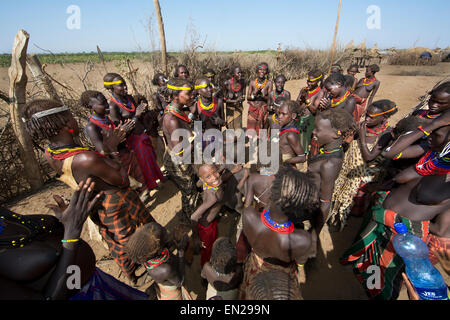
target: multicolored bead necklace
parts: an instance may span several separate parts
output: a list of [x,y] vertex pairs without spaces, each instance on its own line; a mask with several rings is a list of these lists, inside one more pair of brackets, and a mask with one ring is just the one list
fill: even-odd
[[149,270],[151,270],[159,266],[164,263],[169,259],[170,255],[168,249],[164,249],[161,253],[159,257],[152,259],[151,259],[144,263],[145,268]]
[[116,99],[113,94],[111,97],[111,100],[115,103],[121,108],[131,113],[134,113],[136,109],[134,105],[130,100],[128,96],[127,97],[127,104],[126,106],[117,99]]
[[49,146],[45,152],[48,156],[55,160],[63,160],[73,156],[80,153],[83,153],[91,151],[87,148],[85,148],[75,144],[71,145],[65,145],[57,147],[51,146]]
[[255,86],[259,89],[263,89],[266,85],[268,81],[268,80],[266,77],[265,80],[262,84],[259,84],[259,80],[257,77],[255,80]]
[[242,86],[240,82],[238,82],[238,87],[236,90],[234,87],[234,77],[232,77],[230,83],[232,91],[237,92],[239,92],[242,88]]
[[212,116],[216,110],[217,108],[218,103],[217,102],[217,98],[214,98],[212,102],[207,106],[203,105],[202,100],[200,97],[198,100],[198,106],[202,114],[206,115],[208,117]]
[[351,92],[347,90],[347,91],[344,96],[338,99],[332,99],[331,103],[331,107],[333,108],[337,106],[343,102],[349,97],[350,93]]
[[89,119],[89,121],[102,128],[108,130],[112,128],[113,130],[115,127],[115,126],[113,122],[106,116],[103,118],[101,118],[93,114],[92,114]]
[[192,121],[186,114],[170,104],[168,105],[167,105],[165,110],[164,112],[165,114],[169,113],[184,121],[188,123]]
[[319,92],[320,88],[320,86],[317,86],[317,88],[311,91],[308,90],[308,98],[311,98]]
[[378,136],[384,132],[389,126],[390,125],[386,122],[384,122],[380,127],[376,128],[371,128],[367,127],[366,137],[369,137]]
[[366,78],[363,79],[363,85],[366,86],[367,86],[375,82],[376,81],[377,81],[376,77],[374,77],[370,79]]
[[416,165],[416,169],[417,173],[423,176],[428,175],[442,175],[450,173],[450,158],[443,156],[437,152],[429,150],[419,161]]
[[294,225],[291,220],[285,223],[278,223],[270,218],[270,210],[264,210],[261,214],[261,219],[264,225],[273,231],[274,231],[281,234],[289,234],[293,232],[294,230]]

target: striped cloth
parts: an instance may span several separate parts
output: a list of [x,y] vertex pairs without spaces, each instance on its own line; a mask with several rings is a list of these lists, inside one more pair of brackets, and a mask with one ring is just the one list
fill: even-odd
[[[361,227],[360,231],[351,248],[344,253],[340,260],[341,264],[353,264],[353,270],[356,276],[363,286],[370,299],[393,300],[398,298],[402,283],[402,274],[405,265],[401,257],[395,253],[393,245],[393,238],[396,233],[394,227],[394,223],[401,222],[408,228],[408,231],[421,238],[425,241],[429,231],[429,221],[411,221],[390,210],[382,208],[383,203],[389,192],[380,191],[375,193],[376,199],[374,206],[371,209],[371,214],[366,215]],[[368,271],[368,268],[374,265],[380,267],[380,288],[376,288],[370,289],[367,285],[369,281],[372,282],[369,278],[374,275],[374,271]]]
[[130,278],[134,275],[134,272],[138,266],[129,259],[128,255],[124,252],[124,248],[131,236],[140,225],[155,221],[148,210],[141,201],[137,193],[130,188],[123,189],[111,194],[105,194],[104,198],[101,205],[98,210],[99,218],[101,223],[100,228],[100,232],[103,238],[107,243],[111,254],[113,258],[118,264],[123,272]]
[[157,163],[156,154],[153,148],[151,141],[149,137],[146,133],[139,134],[141,135],[132,134],[128,137],[126,141],[128,149],[133,150],[138,162],[144,178],[146,186],[150,190],[154,189],[158,186],[156,182],[158,179],[163,180],[164,178],[162,173]]
[[251,101],[248,103],[247,130],[254,129],[259,137],[259,130],[264,128],[264,123],[268,114],[267,105],[265,102],[261,101]]
[[[430,233],[427,237],[426,242],[429,248],[429,249],[442,250],[442,249],[446,251],[448,256],[450,256],[450,238],[440,237]],[[429,254],[429,258],[433,265],[437,264],[439,260],[438,259],[430,250]]]

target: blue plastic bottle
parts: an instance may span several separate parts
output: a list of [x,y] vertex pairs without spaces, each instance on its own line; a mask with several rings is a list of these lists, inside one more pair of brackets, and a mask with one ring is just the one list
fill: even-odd
[[394,236],[393,243],[394,249],[402,258],[406,266],[406,273],[419,296],[420,300],[449,300],[449,297],[446,284],[442,276],[437,269],[433,266],[428,257],[429,250],[426,244],[418,237],[410,233],[403,223],[395,223],[394,228],[398,234]]

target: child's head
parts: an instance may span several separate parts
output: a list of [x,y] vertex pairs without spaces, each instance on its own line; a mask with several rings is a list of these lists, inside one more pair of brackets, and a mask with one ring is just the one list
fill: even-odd
[[340,73],[331,73],[331,75],[327,78],[326,78],[324,82],[324,86],[329,94],[334,98],[338,97],[342,92],[342,90],[346,90],[347,89],[346,84],[346,80],[344,75]]
[[133,97],[133,98],[137,105],[139,105],[143,103],[143,104],[147,104],[148,106],[148,101],[145,96],[141,95],[142,94],[138,94],[134,96]]
[[164,74],[162,73],[156,73],[153,78],[152,80],[152,84],[160,87],[165,86],[167,80]]
[[104,88],[112,93],[116,95],[123,96],[127,95],[128,94],[127,87],[126,83],[122,76],[116,73],[107,73],[104,77],[103,79],[104,83]]
[[365,119],[366,123],[368,127],[375,127],[380,124],[384,122],[391,116],[397,112],[398,110],[396,103],[390,100],[384,99],[383,100],[379,100],[371,104],[367,109]]
[[344,139],[350,135],[352,135],[355,129],[355,123],[353,117],[346,111],[342,109],[338,109],[328,109],[322,112],[318,113],[315,119],[315,127],[313,131],[313,136],[317,141],[317,143],[321,146],[331,143],[336,140]]
[[347,73],[353,76],[356,76],[357,73],[359,73],[359,66],[356,64],[352,64],[352,66],[351,64],[347,70]]
[[214,79],[216,75],[215,71],[214,70],[210,68],[206,68],[203,72],[203,76],[207,78],[208,78],[211,83],[214,83]]
[[216,165],[212,164],[204,164],[199,167],[198,173],[199,177],[202,182],[207,184],[210,187],[219,187],[222,183],[221,177],[219,172],[219,168]]
[[257,77],[262,78],[266,77],[269,73],[269,67],[267,63],[265,62],[261,62],[263,63],[258,64],[256,68]]
[[192,102],[193,94],[193,88],[192,84],[189,80],[182,78],[171,78],[167,83],[167,93],[170,97],[170,101],[172,101],[181,105],[188,105]]
[[271,190],[271,200],[273,204],[279,207],[286,216],[292,221],[296,223],[299,223],[310,218],[311,212],[317,207],[319,198],[318,194],[318,190],[306,174],[294,169],[290,166],[282,166],[275,175]]
[[283,75],[278,75],[275,79],[275,87],[278,92],[279,92],[283,91],[285,83],[286,83],[286,77]]
[[292,280],[288,273],[281,270],[268,270],[270,271],[265,271],[258,274],[249,285],[249,295],[248,299],[253,300],[301,300],[299,284]]
[[44,139],[50,139],[60,134],[63,130],[68,132],[75,136],[79,134],[79,128],[76,120],[68,108],[58,101],[46,99],[38,99],[32,101],[26,105],[24,112],[25,126],[26,130],[33,140],[38,141]]
[[211,98],[213,94],[213,91],[212,84],[209,78],[205,77],[204,77],[197,79],[195,82],[195,90],[201,97],[206,98]]
[[405,134],[410,133],[416,130],[418,126],[422,126],[426,124],[426,120],[423,118],[415,115],[411,115],[409,116],[404,118],[398,121],[392,132],[395,138],[396,139],[402,135]]
[[214,270],[222,274],[229,274],[235,271],[236,266],[237,262],[237,255],[235,246],[232,243],[229,238],[224,237],[220,237],[214,242],[211,255],[210,262],[211,265]]
[[366,69],[365,77],[367,78],[371,78],[375,76],[376,73],[380,71],[380,67],[376,64],[369,65]]
[[341,73],[341,75],[343,70],[342,68],[339,64],[333,64],[331,67],[330,72],[333,73]]
[[282,100],[278,112],[278,118],[281,126],[284,126],[288,124],[292,121],[296,119],[298,113],[299,105],[296,101],[290,100]]
[[431,114],[438,114],[449,109],[450,107],[450,80],[441,84],[434,88],[430,93],[430,98],[428,104],[429,109]]
[[84,92],[83,92],[80,98],[80,104],[84,107],[90,109],[96,114],[100,116],[103,116],[109,114],[109,106],[108,102],[105,97],[102,93],[98,91],[89,90]]
[[234,65],[231,69],[231,76],[237,80],[240,80],[242,77],[242,70],[240,66],[238,65]]
[[313,69],[308,73],[307,82],[308,89],[312,90],[313,89],[317,87],[319,85],[321,86],[323,82],[323,73],[319,70],[317,69]]
[[124,250],[133,262],[141,264],[149,260],[159,256],[165,247],[168,239],[168,235],[166,229],[156,222],[152,222],[144,225],[136,229],[136,230],[130,238],[125,247]]
[[181,64],[179,65],[177,65],[174,72],[174,77],[177,78],[188,79],[190,74],[186,66]]

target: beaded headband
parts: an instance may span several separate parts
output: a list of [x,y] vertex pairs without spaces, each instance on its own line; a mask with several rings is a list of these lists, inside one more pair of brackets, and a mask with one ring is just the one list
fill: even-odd
[[61,107],[53,108],[51,109],[39,112],[36,113],[32,115],[32,118],[37,119],[53,114],[60,113],[65,111],[69,111],[69,109],[67,106],[63,106]]
[[208,87],[209,84],[203,84],[201,85],[197,85],[196,84],[195,89],[199,89]]
[[188,90],[188,91],[193,89],[190,87],[179,87],[168,84],[167,83],[167,88],[170,89],[180,91]]
[[208,74],[204,74],[204,76],[208,77],[212,77],[215,75],[211,73],[206,73]]
[[396,106],[395,106],[389,110],[376,114],[368,115],[368,116],[372,118],[378,116],[388,113],[395,110],[398,107]]
[[104,82],[104,85],[114,85],[123,83],[123,80],[117,80],[119,81],[111,82]]
[[312,79],[309,77],[308,76],[308,81],[313,82],[318,80],[322,78],[323,75],[321,73],[321,75],[317,77]]

